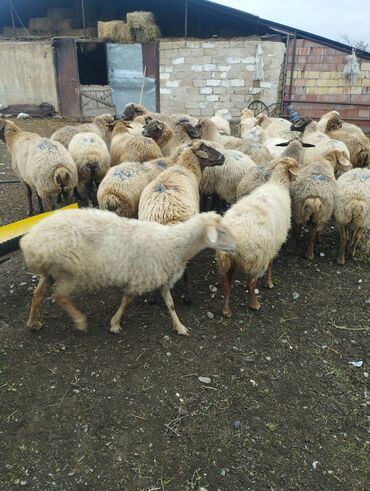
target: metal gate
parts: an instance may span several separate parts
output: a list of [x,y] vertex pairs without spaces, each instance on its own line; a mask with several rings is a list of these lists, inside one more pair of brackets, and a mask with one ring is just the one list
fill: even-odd
[[130,102],[141,103],[150,111],[154,111],[159,110],[159,54],[158,43],[132,44],[116,44],[106,43],[107,55],[108,81],[112,91],[113,102],[116,108],[117,115],[121,114],[125,105]]

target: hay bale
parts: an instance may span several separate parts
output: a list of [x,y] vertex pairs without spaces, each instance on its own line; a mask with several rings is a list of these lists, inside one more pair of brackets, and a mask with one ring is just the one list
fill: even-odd
[[135,11],[127,13],[127,25],[130,31],[131,36],[135,42],[141,43],[153,41],[157,40],[160,36],[160,31],[158,27],[155,22],[154,16],[152,12],[142,11]]
[[60,34],[64,34],[66,35],[72,33],[73,29],[75,29],[81,27],[78,19],[62,19],[58,21],[57,28],[57,32]]
[[105,22],[101,21],[98,21],[98,38],[103,41],[109,41],[126,43],[129,42],[133,42],[127,25],[124,21],[117,20]]

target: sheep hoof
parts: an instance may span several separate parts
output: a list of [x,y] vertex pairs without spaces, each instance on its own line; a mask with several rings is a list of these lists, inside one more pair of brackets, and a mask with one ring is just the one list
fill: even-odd
[[223,316],[227,318],[231,318],[232,314],[232,312],[230,308],[226,308],[228,309],[223,309],[223,313],[222,311]]
[[31,322],[27,322],[27,327],[30,329],[28,330],[38,331],[42,329],[43,325],[42,321],[38,320],[37,321]]
[[111,333],[118,334],[121,332],[121,328],[119,324],[111,324],[110,331]]
[[266,281],[266,288],[271,289],[275,288],[274,287],[274,285],[272,281]]
[[305,256],[307,260],[312,261],[314,258],[314,254],[308,254],[308,252]]
[[261,309],[262,305],[259,301],[256,301],[256,302],[249,304],[249,308],[250,308],[257,311]]
[[80,320],[75,322],[75,328],[80,332],[87,332],[87,321],[86,319],[82,319]]
[[185,295],[182,297],[182,301],[185,305],[190,306],[192,304],[192,300],[190,296],[186,295]]
[[189,336],[190,334],[189,330],[184,326],[182,324],[175,327],[176,330],[179,335]]
[[342,265],[346,264],[345,263],[345,258],[343,257],[338,257],[337,260],[337,264]]

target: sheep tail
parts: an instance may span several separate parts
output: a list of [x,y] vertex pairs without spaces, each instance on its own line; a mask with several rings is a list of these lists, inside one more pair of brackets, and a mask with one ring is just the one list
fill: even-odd
[[227,252],[223,251],[217,251],[216,254],[216,258],[220,273],[223,274],[227,272],[232,268],[234,264],[234,260],[233,255]]
[[337,130],[341,128],[342,126],[342,122],[338,113],[333,113],[329,119],[328,119],[325,131],[327,132]]
[[105,195],[101,202],[100,207],[101,209],[105,209],[114,212],[119,208],[119,203],[117,197],[113,194],[108,194],[106,195]]
[[98,168],[98,162],[94,161],[90,162],[90,161],[85,164],[86,171],[90,173],[90,181],[96,181],[96,172]]
[[362,200],[353,200],[346,206],[345,210],[349,217],[353,217],[351,221],[357,220],[356,219],[365,217],[365,216],[367,212],[368,206],[366,202]]
[[304,204],[303,207],[303,218],[306,223],[310,218],[316,217],[315,218],[315,222],[319,222],[323,218],[323,210],[322,203],[320,199],[316,197],[317,198],[310,198],[306,199]]
[[69,170],[64,167],[59,167],[55,170],[54,177],[54,181],[57,187],[60,188],[60,192],[63,192],[65,187],[68,187],[69,184],[71,179],[71,175],[69,171]]

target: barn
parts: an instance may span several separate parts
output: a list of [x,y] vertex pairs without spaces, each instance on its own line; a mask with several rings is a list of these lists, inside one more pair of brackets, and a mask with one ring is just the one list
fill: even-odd
[[[352,48],[344,44],[205,0],[162,0],[158,2],[147,0],[79,0],[36,0],[29,2],[22,0],[11,0],[0,4],[0,63],[2,67],[2,76],[0,80],[0,103],[4,112],[13,105],[38,105],[45,102],[53,105],[63,117],[82,119],[106,112],[120,114],[125,103],[140,100],[150,109],[172,112],[185,112],[195,116],[212,116],[217,109],[227,107],[235,118],[246,105],[273,114],[285,114],[290,103],[302,114],[316,119],[324,112],[334,108],[340,111],[342,117],[370,130],[370,53],[360,50],[356,51],[359,72],[354,79],[345,78],[343,71]],[[152,42],[103,42],[97,36],[97,22],[126,18],[126,14],[135,10],[151,11],[161,32],[160,37]]]

